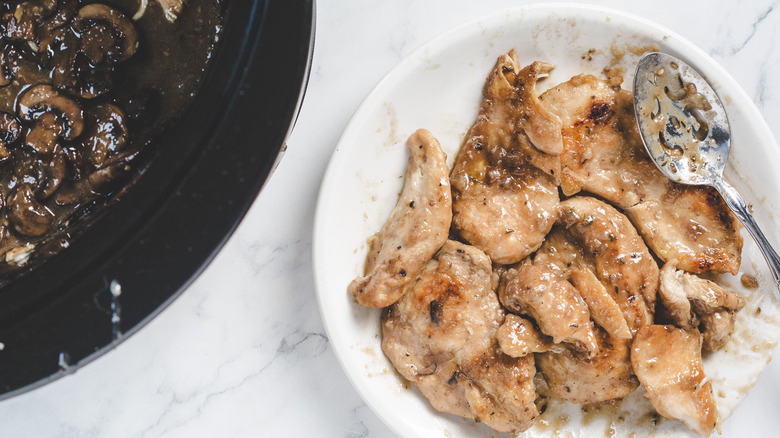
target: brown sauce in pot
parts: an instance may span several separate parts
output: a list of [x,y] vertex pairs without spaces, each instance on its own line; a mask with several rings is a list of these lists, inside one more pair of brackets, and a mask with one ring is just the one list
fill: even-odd
[[223,0],[188,0],[173,22],[164,12],[164,5],[177,2],[150,0],[139,18],[142,0],[12,0],[0,3],[0,277],[41,260],[68,246],[73,234],[74,225],[94,216],[136,178],[154,155],[154,137],[177,119],[196,95],[222,30]]

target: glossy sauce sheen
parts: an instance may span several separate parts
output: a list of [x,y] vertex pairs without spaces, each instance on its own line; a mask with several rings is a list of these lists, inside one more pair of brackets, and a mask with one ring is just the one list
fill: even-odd
[[665,67],[660,67],[654,72],[649,74],[648,82],[656,85],[648,88],[650,95],[638,102],[637,111],[645,123],[645,135],[650,135],[650,139],[658,144],[666,155],[666,159],[660,164],[671,171],[673,178],[681,169],[677,168],[681,165],[687,166],[687,172],[706,176],[709,170],[705,166],[708,156],[702,154],[702,148],[708,147],[708,140],[718,142],[720,131],[711,127],[708,121],[714,118],[711,104],[703,94],[698,91],[693,83],[684,81],[679,66],[673,62]]
[[[44,13],[32,38],[19,38],[13,29],[23,16],[16,3],[0,5],[0,41],[2,72],[8,85],[0,86],[0,111],[14,117],[21,128],[19,138],[5,143],[9,157],[0,162],[0,191],[5,205],[0,211],[0,282],[9,281],[9,274],[23,266],[29,268],[64,248],[138,177],[159,148],[166,147],[153,141],[165,128],[173,124],[195,97],[222,31],[223,0],[190,0],[173,23],[165,19],[162,7],[151,1],[142,16],[133,19],[139,6],[136,0],[107,0],[101,4],[79,0],[59,0],[56,11]],[[92,19],[93,14],[105,12],[131,29],[115,30],[103,19]],[[51,99],[68,103],[53,109],[49,109]],[[70,123],[71,118],[80,119],[83,123]]]

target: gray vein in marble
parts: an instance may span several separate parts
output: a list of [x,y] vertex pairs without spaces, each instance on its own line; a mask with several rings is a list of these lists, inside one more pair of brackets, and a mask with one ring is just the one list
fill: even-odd
[[370,432],[369,429],[364,422],[360,419],[364,412],[367,408],[365,404],[362,404],[352,409],[350,413],[355,417],[354,422],[349,429],[345,431],[345,438],[364,438],[368,437]]
[[[142,436],[149,434],[164,436],[181,427],[188,424],[191,420],[200,416],[214,400],[223,395],[229,394],[264,374],[266,370],[283,357],[292,356],[291,362],[296,363],[302,358],[319,356],[328,350],[328,340],[325,334],[314,332],[305,332],[297,329],[281,339],[273,355],[263,365],[258,367],[256,372],[247,374],[240,379],[228,384],[219,384],[224,369],[238,362],[245,360],[246,353],[263,349],[263,345],[257,345],[234,358],[221,364],[212,372],[208,382],[200,386],[207,388],[217,387],[205,393],[197,391],[185,395],[169,385],[163,385],[155,392],[159,395],[169,399],[155,423],[150,425],[142,432]],[[188,415],[178,415],[178,420],[173,420],[165,426],[169,418],[177,416],[174,407],[193,403],[195,410]]]
[[758,78],[756,86],[756,92],[753,100],[756,105],[763,114],[765,108],[767,88],[768,70],[767,62],[765,61],[759,65],[758,74]]
[[307,347],[306,352],[308,355],[317,356],[327,350],[329,341],[326,335],[321,333],[308,332],[304,333],[297,330],[296,331],[282,339],[278,348],[277,347],[277,352],[281,354],[289,354],[301,349],[299,347],[303,346]]
[[[174,388],[169,385],[162,385],[155,393],[170,399],[158,417],[156,422],[152,424],[142,431],[141,436],[147,436],[153,432],[158,436],[164,436],[173,431],[187,424],[194,418],[198,418],[206,407],[214,398],[232,391],[258,376],[275,361],[276,356],[255,373],[246,375],[237,383],[222,388],[218,390],[209,392],[204,395],[201,391],[195,391],[190,394],[181,394]],[[189,414],[167,426],[162,426],[169,417],[175,415],[173,411],[176,406],[187,405],[185,404],[196,403],[195,411]],[[216,368],[208,384],[201,386],[210,387],[217,383],[221,374],[221,370],[241,359],[236,358],[222,364]],[[197,399],[202,396],[203,400],[198,402]]]
[[731,47],[724,46],[719,48],[716,48],[711,51],[711,55],[732,56],[742,51],[750,42],[756,34],[764,21],[765,21],[774,10],[774,5],[770,5],[766,10],[761,13],[751,25],[751,31],[742,41]]

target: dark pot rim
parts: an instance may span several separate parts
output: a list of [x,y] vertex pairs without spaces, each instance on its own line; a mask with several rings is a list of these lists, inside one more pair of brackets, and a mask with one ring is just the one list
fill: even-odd
[[52,381],[97,358],[140,329],[175,299],[207,266],[238,225],[276,165],[299,110],[310,69],[314,38],[315,13],[314,0],[245,0],[227,2],[226,21],[219,48],[199,94],[182,119],[156,140],[165,145],[136,182],[97,220],[66,249],[38,267],[0,289],[0,300],[7,311],[0,319],[0,399],[14,396]]

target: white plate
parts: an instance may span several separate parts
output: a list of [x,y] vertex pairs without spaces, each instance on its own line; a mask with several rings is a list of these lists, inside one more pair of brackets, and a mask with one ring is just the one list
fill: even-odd
[[[679,57],[706,75],[727,106],[733,134],[732,152],[727,177],[756,207],[757,219],[775,242],[778,238],[771,213],[780,203],[778,175],[772,170],[772,164],[780,162],[776,143],[756,107],[731,77],[706,54],[676,34],[651,22],[616,11],[571,4],[548,4],[505,10],[460,26],[432,40],[402,61],[382,80],[359,107],[344,132],[329,165],[319,196],[314,227],[314,252],[315,280],[321,313],[332,346],[347,376],[368,405],[401,437],[429,437],[494,436],[486,426],[434,411],[417,390],[404,384],[381,351],[379,312],[356,305],[346,291],[348,283],[363,270],[367,237],[380,229],[396,202],[407,163],[406,138],[418,128],[427,128],[439,139],[451,163],[469,126],[473,123],[481,100],[481,88],[497,57],[515,47],[523,65],[540,59],[557,65],[550,78],[540,84],[541,89],[552,86],[580,73],[601,74],[606,65],[625,69],[624,84],[631,84],[634,66],[642,50],[657,49]],[[742,271],[757,275],[765,290],[754,294],[749,307],[763,306],[762,321],[751,321],[742,332],[742,351],[750,343],[759,351],[754,354],[728,358],[727,365],[712,365],[720,356],[709,356],[704,368],[714,383],[738,380],[740,390],[728,391],[717,396],[722,415],[728,415],[756,380],[778,336],[778,320],[770,282],[762,258],[747,236]],[[551,430],[554,422],[547,417],[533,431],[535,435]],[[610,424],[590,421],[591,431],[602,435]],[[667,421],[660,430],[675,433],[686,429]],[[576,424],[578,409],[574,406],[570,425]],[[645,403],[639,390],[634,395],[637,404]],[[734,277],[723,280],[738,285]],[[745,334],[753,329],[759,336]]]

